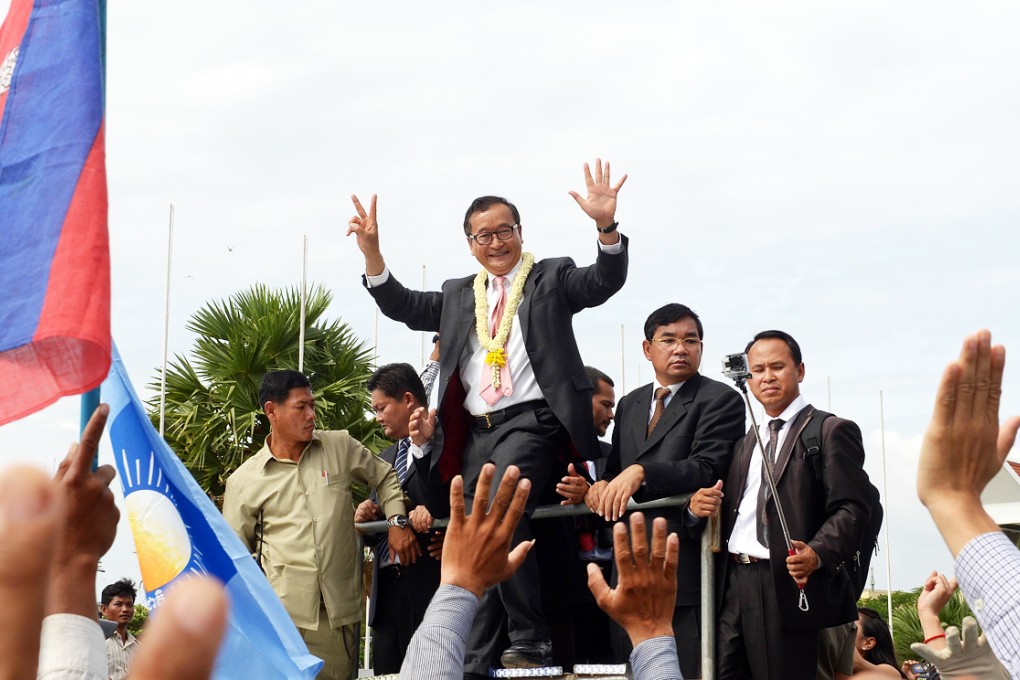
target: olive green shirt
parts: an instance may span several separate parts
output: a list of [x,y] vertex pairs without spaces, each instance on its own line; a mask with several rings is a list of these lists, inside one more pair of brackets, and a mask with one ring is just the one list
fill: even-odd
[[360,544],[355,533],[351,484],[358,480],[376,491],[385,517],[406,513],[408,504],[393,468],[344,431],[316,431],[297,462],[273,457],[268,443],[227,479],[223,508],[224,517],[251,552],[256,552],[256,527],[261,509],[263,516],[261,563],[267,578],[298,628],[317,629],[321,600],[325,605],[331,628],[337,628],[361,620],[361,595]]

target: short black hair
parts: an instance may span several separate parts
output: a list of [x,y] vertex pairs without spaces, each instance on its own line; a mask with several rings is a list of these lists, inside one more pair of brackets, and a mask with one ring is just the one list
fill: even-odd
[[796,340],[789,334],[783,331],[777,330],[768,330],[757,333],[754,337],[746,346],[744,352],[748,353],[753,345],[758,341],[764,339],[778,339],[784,341],[788,347],[795,365],[799,366],[802,362],[802,355],[800,347]]
[[470,218],[474,213],[488,211],[492,206],[499,204],[505,205],[510,209],[516,224],[520,225],[520,216],[516,206],[503,197],[489,195],[477,198],[473,200],[466,212],[463,224],[465,235],[471,236]]
[[428,402],[423,384],[418,374],[410,364],[404,363],[393,363],[382,366],[375,371],[366,383],[366,387],[369,392],[379,390],[388,397],[395,399],[401,399],[405,393],[410,393],[420,405],[426,406]]
[[259,390],[259,405],[264,409],[266,403],[270,401],[281,404],[286,401],[291,390],[295,388],[311,388],[310,382],[307,377],[300,372],[292,370],[274,370],[263,375]]
[[137,591],[134,582],[126,577],[122,579],[106,586],[101,593],[101,605],[108,606],[114,597],[130,597],[133,603],[137,598]]
[[605,382],[611,387],[615,387],[615,383],[607,374],[596,368],[589,366],[585,366],[584,369],[592,385],[593,391],[599,391],[599,381]]
[[677,322],[685,318],[691,318],[695,321],[699,338],[704,340],[704,332],[702,323],[699,317],[692,309],[685,305],[677,303],[669,303],[652,312],[647,319],[644,325],[644,333],[646,341],[652,341],[656,328]]

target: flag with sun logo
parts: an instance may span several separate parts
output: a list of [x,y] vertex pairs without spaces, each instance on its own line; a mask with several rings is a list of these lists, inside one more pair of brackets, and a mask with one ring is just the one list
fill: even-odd
[[131,384],[115,347],[110,373],[102,387],[102,398],[110,405],[109,434],[139,561],[147,606],[157,609],[176,581],[192,573],[214,575],[226,585],[231,607],[228,629],[217,662],[214,677],[276,680],[280,678],[314,678],[322,663],[309,652],[283,606],[244,545],[227,524],[218,510],[152,426]]

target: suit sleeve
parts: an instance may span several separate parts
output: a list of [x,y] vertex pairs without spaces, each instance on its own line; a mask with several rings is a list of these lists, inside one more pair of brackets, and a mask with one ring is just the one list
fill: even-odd
[[617,254],[607,254],[600,249],[595,264],[581,268],[574,266],[572,260],[566,259],[568,265],[559,274],[560,283],[572,312],[576,313],[586,308],[601,305],[622,288],[627,278],[628,262],[628,238],[622,235],[623,250]]
[[620,451],[621,423],[625,422],[625,414],[628,410],[628,401],[626,397],[618,403],[615,415],[615,425],[613,429],[612,442],[608,455],[602,478],[604,481],[611,481],[621,472]]
[[366,278],[362,277],[363,283],[376,302],[381,312],[389,318],[404,323],[413,330],[422,331],[439,331],[443,302],[443,293],[435,291],[427,292],[410,290],[404,287],[391,272],[386,282],[377,287],[368,287]]
[[870,482],[863,466],[865,456],[861,432],[858,426],[852,421],[836,418],[828,418],[823,425],[822,454],[824,458],[823,479],[826,519],[808,543],[818,555],[827,571],[834,572],[839,565],[851,559],[860,542],[862,532],[866,529],[870,515],[867,499]]
[[351,474],[354,479],[368,485],[378,497],[378,503],[386,519],[397,514],[406,514],[410,506],[410,502],[404,494],[393,466],[382,459],[356,440],[350,438],[348,451],[351,461]]
[[717,392],[700,410],[696,427],[690,446],[690,454],[679,460],[656,460],[640,461],[645,470],[645,482],[639,500],[644,501],[692,492],[698,489],[711,486],[718,480],[724,478],[733,455],[735,442],[742,437],[744,424],[744,406],[738,393],[733,390],[725,389]]

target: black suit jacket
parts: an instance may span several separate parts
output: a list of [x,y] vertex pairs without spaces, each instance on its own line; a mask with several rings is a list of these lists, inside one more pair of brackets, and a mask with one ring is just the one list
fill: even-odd
[[[438,588],[440,575],[440,562],[429,556],[428,549],[431,533],[422,534],[417,535],[422,554],[415,563],[405,568],[404,574],[399,582],[401,588],[405,589],[411,599],[414,612],[406,612],[408,616],[415,615],[415,620],[420,621],[433,595]],[[425,499],[438,495],[436,491],[425,477],[418,473],[415,465],[411,465],[403,487],[404,491],[414,506],[425,504]],[[369,626],[376,625],[375,617],[380,594],[378,590],[380,565],[377,552],[373,564],[373,571],[368,618]],[[378,455],[390,465],[394,465],[397,452],[397,444],[393,444]],[[366,536],[365,544],[374,545],[378,541],[378,535]],[[433,511],[433,517],[448,515],[448,511],[443,515],[437,515]]]
[[[639,502],[692,492],[711,485],[724,476],[744,428],[744,407],[740,396],[732,387],[695,373],[671,399],[651,436],[645,437],[653,393],[652,384],[640,387],[624,397],[617,407],[612,449],[606,467],[606,478],[610,480],[632,464],[640,464],[644,468],[645,482],[634,498]],[[680,507],[645,512],[650,532],[652,518],[662,516],[668,519],[668,530],[689,538],[681,541],[678,577],[677,606],[697,605],[700,601],[700,542],[689,530],[685,535]]]
[[[818,554],[823,566],[812,574],[805,589],[810,609],[805,613],[798,608],[798,590],[785,565],[787,553],[774,500],[770,498],[766,511],[768,516],[770,565],[783,625],[790,631],[808,631],[845,623],[857,619],[856,597],[847,574],[870,516],[869,498],[872,486],[864,469],[864,449],[860,428],[851,421],[833,416],[823,422],[820,479],[806,456],[806,448],[799,437],[815,411],[809,404],[795,417],[776,461],[775,474],[778,493],[783,506],[792,540],[805,541]],[[721,520],[722,540],[728,541],[733,529],[747,477],[752,451],[757,444],[754,431],[748,431],[738,448],[725,483]],[[726,569],[733,564],[725,560]]]
[[[591,411],[592,386],[586,374],[573,332],[572,316],[581,310],[602,304],[624,286],[628,267],[627,238],[622,237],[623,252],[613,255],[599,251],[595,265],[578,268],[570,258],[545,259],[536,263],[525,285],[523,298],[517,312],[528,356],[542,394],[556,417],[568,432],[574,453],[596,450],[597,445]],[[431,463],[443,481],[448,481],[461,470],[469,423],[463,402],[466,391],[460,380],[459,365],[469,334],[475,332],[474,276],[445,281],[440,292],[423,292],[406,289],[392,274],[382,286],[368,288],[383,314],[406,325],[413,330],[438,331],[442,337],[438,402],[438,427]]]

